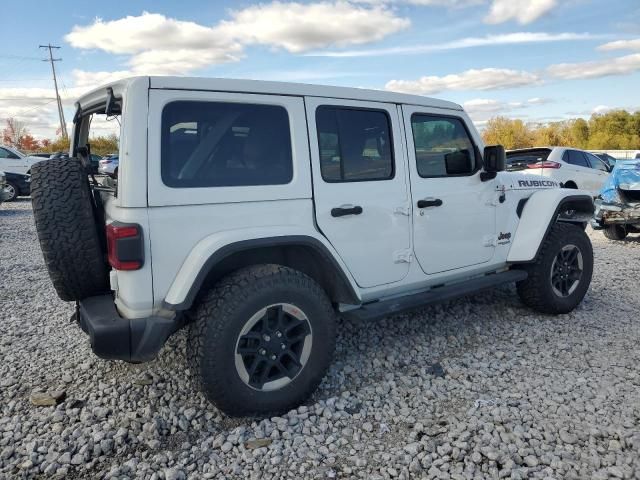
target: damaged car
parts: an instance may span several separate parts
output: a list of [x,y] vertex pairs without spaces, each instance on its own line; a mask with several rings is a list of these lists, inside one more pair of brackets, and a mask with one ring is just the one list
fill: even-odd
[[617,161],[614,169],[595,200],[595,213],[591,223],[593,228],[597,230],[603,230],[604,235],[611,240],[622,240],[630,233],[640,233],[640,160]]

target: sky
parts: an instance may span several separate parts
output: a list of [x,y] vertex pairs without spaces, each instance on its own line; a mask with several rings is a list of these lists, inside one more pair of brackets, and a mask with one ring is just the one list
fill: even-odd
[[[276,80],[391,90],[446,99],[463,105],[480,129],[490,117],[501,115],[533,122],[551,122],[621,108],[633,111],[640,109],[640,0],[392,0],[262,1],[164,0],[93,2],[72,0],[44,1],[23,0],[4,5],[0,45],[0,122],[9,116],[23,121],[34,136],[53,138],[59,125],[50,65],[40,60],[47,54],[38,45],[50,43],[62,47],[54,53],[63,61],[55,62],[68,125],[72,120],[74,99],[105,82],[132,75],[176,75]],[[112,125],[100,126],[106,132],[114,130]]]

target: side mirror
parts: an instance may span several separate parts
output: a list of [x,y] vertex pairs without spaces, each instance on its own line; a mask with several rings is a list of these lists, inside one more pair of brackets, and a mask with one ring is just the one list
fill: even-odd
[[495,172],[504,171],[506,167],[506,155],[504,147],[501,145],[497,145],[493,146],[489,146],[485,147],[484,152],[484,170],[487,172]]
[[482,181],[490,180],[496,177],[497,172],[504,171],[506,168],[506,155],[504,147],[501,145],[497,145],[485,147],[483,158],[484,170],[481,174]]
[[472,158],[468,150],[459,150],[444,155],[446,172],[449,175],[463,175],[472,173],[473,169],[473,165]]

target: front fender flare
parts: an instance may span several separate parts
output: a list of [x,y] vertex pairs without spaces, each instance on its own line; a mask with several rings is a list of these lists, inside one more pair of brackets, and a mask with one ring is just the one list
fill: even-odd
[[512,263],[532,262],[536,258],[539,250],[554,223],[559,220],[560,213],[569,209],[583,213],[583,217],[587,216],[592,217],[594,210],[593,198],[588,191],[570,189],[549,189],[537,191],[528,198],[521,213],[517,229],[506,261]]

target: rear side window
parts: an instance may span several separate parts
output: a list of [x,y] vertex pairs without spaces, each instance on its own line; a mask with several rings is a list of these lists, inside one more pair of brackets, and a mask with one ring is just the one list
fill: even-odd
[[286,109],[280,106],[213,102],[178,101],[167,104],[163,109],[162,122],[161,173],[164,184],[175,188],[268,185],[287,184],[293,178],[292,153],[289,120]]
[[322,106],[316,110],[316,120],[320,157],[321,177],[327,182],[344,182],[386,180],[394,177],[394,167],[391,143],[392,142],[389,117],[386,111]]
[[567,150],[563,155],[563,160],[568,163],[573,165],[585,167],[590,168],[590,165],[585,155],[581,152],[574,150]]
[[[414,114],[411,118],[413,137],[414,141],[417,171],[422,178],[472,175],[476,170],[476,157],[473,143],[461,119],[450,117],[443,117],[420,114]],[[447,171],[447,165],[456,167],[454,173]]]

